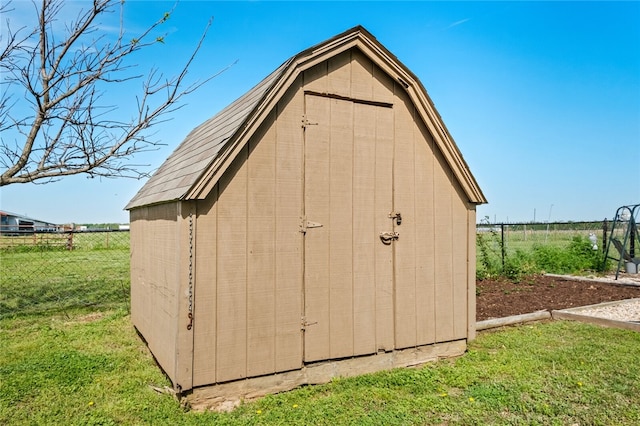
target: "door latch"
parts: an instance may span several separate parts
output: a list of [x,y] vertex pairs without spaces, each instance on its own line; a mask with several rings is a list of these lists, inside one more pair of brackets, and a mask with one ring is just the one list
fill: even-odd
[[398,232],[381,232],[379,236],[380,236],[381,241],[386,245],[390,245],[394,240],[398,240],[399,236]]
[[390,213],[389,213],[388,217],[392,219],[395,219],[396,223],[397,226],[401,225],[402,221],[402,217],[400,212],[392,212]]

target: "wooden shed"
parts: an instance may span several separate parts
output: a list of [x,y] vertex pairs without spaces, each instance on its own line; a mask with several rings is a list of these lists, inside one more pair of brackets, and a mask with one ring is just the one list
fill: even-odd
[[250,377],[284,388],[327,380],[334,376],[418,363],[441,356],[461,354],[475,334],[475,207],[486,200],[419,79],[360,25],[293,56],[243,96],[192,131],[129,203],[131,229],[131,314],[133,323],[176,388],[181,391],[230,382],[245,388]]

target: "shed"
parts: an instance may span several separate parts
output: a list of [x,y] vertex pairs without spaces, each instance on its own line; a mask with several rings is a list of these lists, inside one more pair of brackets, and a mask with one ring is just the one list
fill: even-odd
[[293,56],[242,97],[193,130],[125,207],[130,211],[131,253],[131,320],[174,385],[180,392],[218,385],[271,381],[278,389],[327,380],[336,375],[354,374],[463,353],[475,333],[475,240],[476,206],[487,201],[419,79],[360,25]]

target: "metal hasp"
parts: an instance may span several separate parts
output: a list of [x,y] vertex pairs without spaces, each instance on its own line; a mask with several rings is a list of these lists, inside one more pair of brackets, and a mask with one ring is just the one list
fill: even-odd
[[388,217],[395,220],[397,226],[400,226],[402,222],[402,217],[400,212],[392,212],[388,214]]
[[[640,272],[640,257],[636,257],[635,251],[636,243],[640,246],[640,233],[638,227],[638,221],[640,213],[640,204],[634,205],[622,206],[617,209],[606,246],[602,266],[602,270],[606,270],[606,263],[609,258],[617,261],[617,265],[615,278],[617,281],[623,261],[627,272],[636,273]],[[610,254],[612,244],[620,257],[615,257]],[[618,229],[622,231],[622,241],[613,233]]]
[[381,232],[379,236],[381,240],[385,245],[389,245],[394,241],[399,239],[399,235],[398,232]]

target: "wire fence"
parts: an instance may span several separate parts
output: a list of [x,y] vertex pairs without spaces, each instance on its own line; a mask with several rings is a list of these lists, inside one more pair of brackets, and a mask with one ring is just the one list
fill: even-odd
[[[503,263],[505,256],[518,250],[528,250],[537,245],[548,245],[560,247],[565,247],[577,237],[589,240],[595,250],[598,250],[604,254],[611,239],[624,240],[623,234],[626,230],[624,226],[613,227],[613,221],[605,219],[601,221],[581,222],[522,223],[481,223],[476,226],[478,239],[488,241],[496,252],[500,252]],[[630,251],[634,251],[633,243],[635,239],[631,238],[630,242],[631,246]]]
[[488,244],[490,249],[499,254],[503,266],[508,254],[521,250],[526,251],[537,245],[551,245],[561,247],[565,247],[576,237],[589,239],[596,250],[604,251],[611,226],[611,221],[605,220],[601,221],[569,222],[537,223],[479,223],[476,228],[479,241]]
[[74,232],[76,231],[37,232],[21,230],[4,230],[0,236],[0,318],[42,313],[63,312],[81,308],[99,309],[109,307],[129,307],[129,231]]
[[[75,309],[103,309],[113,307],[122,307],[128,310],[130,297],[129,254],[130,244],[129,231],[79,232],[75,231],[51,232],[16,231],[0,233],[0,318],[68,311]],[[491,251],[503,265],[509,255],[519,250],[529,250],[536,245],[550,245],[565,247],[576,237],[591,239],[598,251],[603,251],[610,236],[611,220],[594,222],[482,224],[477,225],[478,258],[482,258],[480,248]]]

